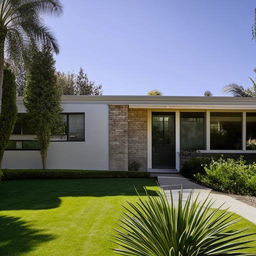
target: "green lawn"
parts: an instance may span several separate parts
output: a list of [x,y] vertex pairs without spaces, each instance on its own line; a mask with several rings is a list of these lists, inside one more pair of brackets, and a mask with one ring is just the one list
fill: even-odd
[[[136,200],[135,187],[141,191],[143,186],[154,187],[156,184],[154,180],[148,179],[83,179],[79,180],[36,180],[10,181],[0,182],[0,256],[19,256],[23,255],[30,256],[105,256],[116,255],[109,249],[112,245],[110,241],[113,230],[122,211],[122,206],[127,200],[132,201]],[[250,227],[252,231],[256,232],[256,226],[244,220],[239,225],[242,227]]]
[[83,179],[79,180],[36,180],[10,181],[0,182],[0,255],[3,256],[74,256],[115,255],[110,249],[111,244],[111,235],[122,210],[122,206],[127,200],[132,201],[136,200],[136,194],[134,187],[141,190],[143,186],[156,186],[155,180],[150,179]]

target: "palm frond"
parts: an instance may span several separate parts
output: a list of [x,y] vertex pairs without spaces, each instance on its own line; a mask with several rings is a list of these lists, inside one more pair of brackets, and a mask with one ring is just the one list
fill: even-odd
[[244,249],[250,247],[248,238],[256,234],[248,234],[244,232],[246,230],[234,230],[233,225],[239,220],[226,210],[212,209],[213,202],[208,198],[200,203],[198,197],[193,198],[191,193],[184,202],[182,192],[179,193],[179,197],[176,202],[171,194],[169,201],[163,190],[161,190],[154,195],[148,195],[147,190],[146,191],[147,196],[145,200],[140,196],[138,203],[128,203],[119,223],[119,228],[117,228],[114,243],[119,247],[113,250],[118,254],[129,256],[203,256],[211,255],[220,256],[234,255],[241,256],[246,254],[241,251]]
[[243,86],[239,85],[232,83],[234,84],[230,84],[224,87],[224,92],[232,94],[235,97],[251,97],[251,96],[247,89],[246,90]]

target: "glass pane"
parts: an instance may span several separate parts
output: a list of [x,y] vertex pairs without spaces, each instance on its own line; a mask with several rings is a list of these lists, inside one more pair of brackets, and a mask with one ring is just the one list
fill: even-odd
[[211,137],[211,149],[216,150],[241,150],[242,148],[242,113],[211,113],[210,127]]
[[9,150],[38,150],[40,149],[38,141],[9,141],[8,145],[6,149]]
[[25,150],[38,150],[40,149],[38,141],[22,141],[22,149]]
[[31,122],[26,114],[25,114],[21,117],[23,118],[22,127],[22,134],[27,135],[34,135],[35,133],[34,127],[31,123]]
[[69,120],[68,126],[69,130],[69,135],[68,137],[70,141],[83,141],[84,139],[84,115],[82,114],[69,114],[68,118]]
[[247,113],[246,116],[246,146],[248,150],[256,150],[256,113]]
[[181,150],[186,151],[192,151],[200,149],[205,149],[205,136],[206,138],[205,131],[205,113],[196,113],[190,112],[184,113],[185,112],[181,113],[181,121],[180,136]]

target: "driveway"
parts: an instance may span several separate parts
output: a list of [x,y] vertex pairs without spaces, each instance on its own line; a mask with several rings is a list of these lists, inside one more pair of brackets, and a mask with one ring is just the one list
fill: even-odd
[[239,215],[245,218],[255,224],[256,224],[256,208],[240,201],[226,194],[224,194],[213,192],[208,188],[207,188],[195,183],[188,179],[178,174],[173,175],[165,176],[158,176],[158,182],[161,188],[163,188],[168,198],[170,198],[170,194],[171,192],[175,201],[179,198],[178,197],[179,192],[182,188],[183,192],[183,200],[185,200],[192,191],[194,199],[199,193],[199,201],[203,201],[208,197],[213,200],[213,207],[216,208],[221,207],[221,209],[226,209]]

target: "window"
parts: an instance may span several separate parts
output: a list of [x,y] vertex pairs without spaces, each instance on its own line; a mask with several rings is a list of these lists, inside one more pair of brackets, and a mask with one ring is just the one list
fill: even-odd
[[206,131],[205,120],[205,113],[196,112],[182,112],[180,118],[181,116],[180,123],[181,127],[180,128],[180,136],[181,150],[184,151],[192,151],[200,149],[205,149],[205,144],[206,144],[205,140],[206,134],[205,129]]
[[211,149],[214,150],[241,150],[242,148],[242,113],[211,113],[210,127]]
[[18,113],[17,118],[13,132],[13,134],[18,135],[34,135],[35,133],[35,132],[32,125],[30,123],[28,119],[28,118],[27,114],[23,113],[25,114],[19,114]]
[[247,113],[246,116],[246,149],[249,150],[256,150],[256,113]]
[[85,137],[85,123],[84,114],[82,113],[67,113],[63,114],[60,115],[62,115],[65,128],[63,134],[53,136],[52,141],[84,141]]
[[[8,145],[7,150],[39,150],[39,145],[34,132],[33,128],[30,123],[26,114],[18,114],[17,120],[15,125],[14,130]],[[58,134],[51,137],[51,141],[56,141],[54,142],[63,141],[84,141],[85,137],[85,124],[84,113],[66,113],[61,115],[63,118],[64,128],[62,134]]]

